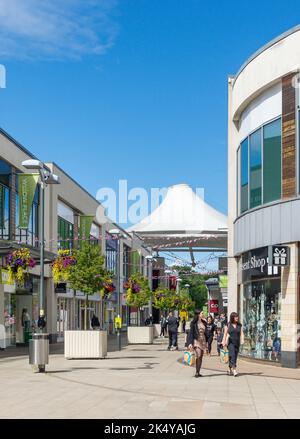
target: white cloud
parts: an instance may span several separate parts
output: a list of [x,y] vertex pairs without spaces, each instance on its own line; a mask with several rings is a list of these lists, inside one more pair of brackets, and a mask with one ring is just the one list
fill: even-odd
[[87,54],[101,54],[106,52],[114,43],[117,33],[117,25],[114,18],[117,0],[0,0],[0,58],[79,58]]

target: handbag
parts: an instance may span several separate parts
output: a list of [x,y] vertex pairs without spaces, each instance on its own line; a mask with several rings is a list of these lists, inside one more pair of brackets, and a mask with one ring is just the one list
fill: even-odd
[[187,351],[184,352],[184,356],[183,359],[184,363],[190,366],[194,366],[195,362],[195,352],[192,352],[187,350]]
[[227,364],[229,361],[229,352],[227,348],[228,347],[223,347],[225,348],[220,349],[220,360],[222,364]]

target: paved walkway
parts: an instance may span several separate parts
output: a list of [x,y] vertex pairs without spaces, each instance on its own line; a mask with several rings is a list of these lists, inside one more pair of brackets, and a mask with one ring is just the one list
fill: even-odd
[[[300,418],[300,369],[292,370],[240,360],[239,365],[240,376],[236,378],[227,376],[225,369],[216,355],[204,358],[202,374],[203,378],[194,379],[194,369],[181,364],[182,352],[170,352],[166,350],[167,341],[158,339],[154,345],[148,346],[141,345],[124,347],[121,352],[112,350],[106,360],[66,360],[60,353],[52,354],[46,374],[34,374],[26,356],[20,356],[0,358],[0,418],[145,418],[149,419],[166,418]],[[179,341],[183,347],[183,339]]]

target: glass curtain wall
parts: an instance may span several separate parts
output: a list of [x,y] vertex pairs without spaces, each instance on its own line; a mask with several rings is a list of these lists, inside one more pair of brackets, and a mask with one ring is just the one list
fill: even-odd
[[262,162],[261,139],[261,130],[259,129],[250,136],[250,208],[253,208],[261,204],[262,186]]
[[248,208],[248,182],[249,178],[248,171],[248,138],[242,142],[241,147],[241,165],[240,169],[241,179],[241,192],[240,196],[241,200],[241,213],[245,212]]
[[263,167],[263,183],[264,193],[263,202],[266,203],[281,199],[281,127],[281,118],[263,127],[263,146],[264,144],[263,153],[264,160]]
[[281,137],[281,118],[280,118],[263,126],[247,137],[241,144],[237,152],[237,173],[240,183],[237,198],[237,205],[239,214],[263,204],[281,199],[281,160],[282,156]]

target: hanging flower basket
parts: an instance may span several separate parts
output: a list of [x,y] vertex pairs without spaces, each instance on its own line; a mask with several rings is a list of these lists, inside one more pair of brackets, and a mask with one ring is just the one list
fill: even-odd
[[103,282],[103,287],[100,291],[101,297],[105,298],[105,299],[109,297],[116,289],[115,285],[113,283],[112,279],[105,279]]
[[57,258],[54,261],[52,265],[52,270],[53,278],[55,283],[64,282],[68,281],[70,273],[71,268],[76,264],[76,258],[71,254],[70,250],[60,250],[59,249]]
[[29,269],[35,267],[36,261],[32,258],[30,254],[30,250],[26,248],[22,248],[17,250],[11,251],[7,256],[6,260],[8,272],[8,283],[13,284],[16,282],[19,286],[23,286],[26,278],[29,273]]
[[127,305],[140,308],[148,304],[152,293],[150,289],[148,279],[143,276],[139,273],[137,273],[132,275],[124,285],[124,287],[126,290],[126,301]]

